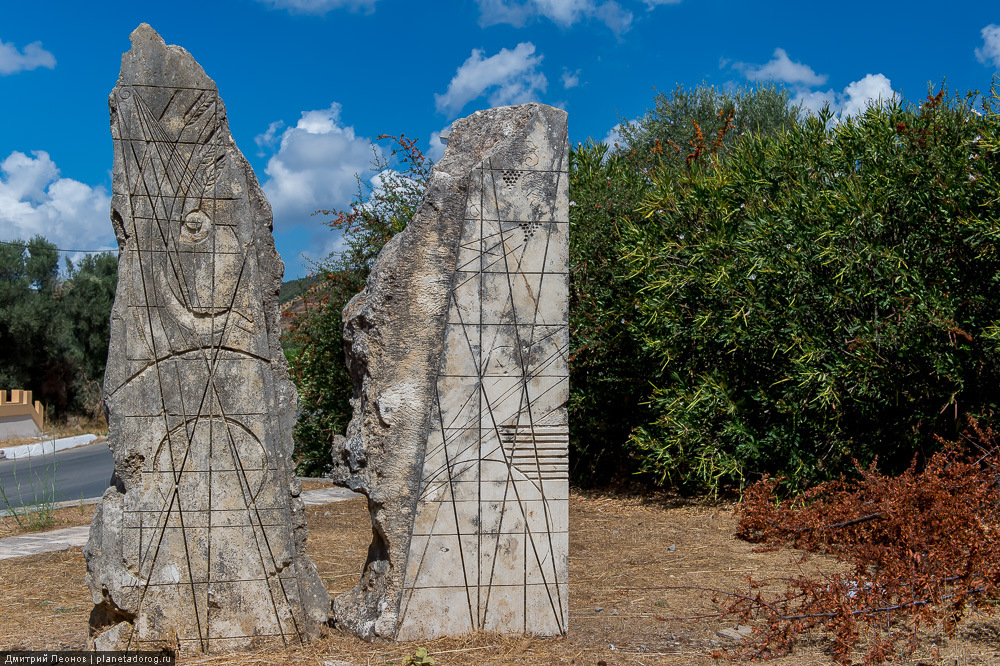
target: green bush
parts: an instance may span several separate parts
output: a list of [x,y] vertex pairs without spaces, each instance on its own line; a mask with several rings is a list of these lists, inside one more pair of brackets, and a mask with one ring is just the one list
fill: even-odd
[[938,94],[918,108],[896,104],[880,106],[834,124],[828,111],[775,135],[748,134],[731,147],[724,162],[702,154],[684,171],[669,165],[653,171],[641,218],[627,218],[619,247],[638,290],[631,332],[657,370],[649,420],[635,430],[630,442],[644,469],[662,483],[715,490],[764,473],[785,474],[796,487],[852,468],[852,457],[864,464],[877,456],[888,470],[905,466],[916,452],[932,448],[931,434],[953,435],[966,416],[994,411],[1000,398],[1000,229],[997,217],[997,153],[982,137],[994,136],[998,117],[977,115],[968,104]]
[[614,148],[592,142],[572,147],[570,154],[570,371],[571,473],[574,483],[591,486],[625,482],[641,467],[641,455],[630,454],[627,447],[632,431],[650,420],[649,400],[659,364],[633,324],[641,305],[637,295],[642,276],[625,277],[622,265],[622,230],[640,218],[636,212],[649,190],[653,173],[668,180],[673,172],[686,173],[689,154],[705,154],[721,160],[740,134],[773,134],[798,122],[799,110],[789,104],[787,92],[768,85],[728,92],[705,86],[658,95],[652,109],[634,122],[623,122],[619,143]]
[[651,376],[638,344],[621,313],[621,305],[634,302],[634,288],[630,281],[622,278],[618,245],[620,241],[619,227],[637,208],[646,187],[646,178],[627,153],[610,151],[607,145],[591,143],[573,147],[570,153],[570,298],[569,321],[571,341],[569,414],[570,418],[571,472],[574,482],[586,485],[602,485],[628,478],[636,467],[623,448],[634,426],[645,418]]

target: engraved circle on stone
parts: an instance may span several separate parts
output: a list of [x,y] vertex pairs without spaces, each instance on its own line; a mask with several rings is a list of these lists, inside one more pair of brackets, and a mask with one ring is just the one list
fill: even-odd
[[[161,497],[168,503],[173,490],[175,473],[180,472],[180,485],[184,487],[186,478],[193,479],[202,474],[206,483],[203,488],[207,494],[210,468],[217,484],[221,478],[227,487],[236,480],[244,493],[249,489],[248,503],[255,501],[263,486],[266,474],[267,458],[265,449],[255,434],[235,419],[216,417],[194,417],[174,428],[160,442],[154,455],[153,468]],[[208,495],[188,499],[183,507],[208,509]]]
[[127,99],[132,96],[131,95],[131,91],[129,90],[121,90],[119,94],[120,98],[123,99]]
[[537,166],[539,162],[539,158],[537,153],[538,149],[532,141],[527,141],[525,146],[526,154],[524,162],[526,166],[532,167]]
[[202,211],[197,209],[187,214],[181,224],[179,239],[180,243],[199,243],[205,240],[209,235],[212,228],[212,222],[208,215]]
[[[190,315],[184,315],[183,310],[198,317],[219,316],[230,310],[234,299],[234,291],[239,288],[241,282],[237,278],[246,255],[230,252],[206,251],[206,244],[200,234],[214,235],[214,225],[208,215],[198,208],[184,216],[182,221],[171,220],[168,252],[161,256],[162,265],[158,271],[158,279],[167,287],[169,295],[165,300],[168,309],[174,317],[188,328],[200,327],[197,321],[190,321]],[[213,327],[224,323],[225,319],[220,319]]]

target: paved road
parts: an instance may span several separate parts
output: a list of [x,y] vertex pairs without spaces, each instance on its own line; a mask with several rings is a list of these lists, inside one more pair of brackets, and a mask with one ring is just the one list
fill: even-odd
[[[55,502],[100,497],[108,485],[113,469],[113,459],[107,443],[103,442],[54,453],[55,471]],[[26,459],[0,461],[0,484],[12,506],[21,506],[34,503],[40,499],[50,500],[53,456],[45,455]],[[8,508],[0,498],[0,510]]]

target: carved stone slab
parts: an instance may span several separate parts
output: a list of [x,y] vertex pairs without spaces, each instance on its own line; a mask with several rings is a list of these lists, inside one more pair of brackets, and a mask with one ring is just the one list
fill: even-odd
[[567,401],[568,397],[568,149],[565,112],[535,104],[484,111],[454,123],[447,151],[435,169],[425,199],[409,227],[384,249],[365,289],[344,312],[348,357],[358,389],[354,417],[334,459],[342,482],[370,496],[375,537],[360,585],[334,601],[335,621],[365,637],[386,636],[408,640],[480,630],[548,635],[566,632],[568,565]]
[[96,649],[152,649],[164,646],[204,652],[228,651],[274,641],[291,644],[315,636],[329,615],[329,597],[305,551],[305,514],[290,459],[296,396],[279,342],[278,294],[284,267],[273,246],[270,208],[248,163],[235,145],[216,86],[185,49],[168,45],[145,23],[132,34],[132,49],[123,56],[120,78],[109,99],[114,152],[112,219],[120,246],[119,274],[104,392],[116,477],[96,510],[87,547],[88,582],[96,606],[90,620]]

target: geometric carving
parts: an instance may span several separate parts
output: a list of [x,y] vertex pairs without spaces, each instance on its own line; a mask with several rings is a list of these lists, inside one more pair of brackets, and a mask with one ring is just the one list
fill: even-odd
[[412,639],[479,630],[550,635],[566,632],[568,528],[568,424],[565,406],[568,396],[568,309],[567,289],[568,201],[565,129],[547,127],[541,115],[518,136],[504,136],[505,147],[472,170],[442,359],[430,421],[414,529],[407,565],[397,638]]
[[383,636],[409,640],[480,630],[551,635],[567,631],[568,537],[568,147],[565,112],[538,104],[487,110],[455,122],[445,154],[435,167],[424,200],[408,227],[384,248],[365,288],[344,310],[348,362],[357,387],[352,424],[334,452],[334,475],[341,483],[368,495],[375,536],[359,586],[334,600],[335,622],[365,637]]
[[240,649],[269,641],[298,642],[315,635],[328,616],[329,598],[305,551],[304,511],[290,458],[296,396],[279,343],[277,297],[283,266],[272,245],[270,209],[250,168],[231,137],[224,106],[214,83],[184,49],[168,45],[145,23],[132,34],[133,48],[123,56],[121,74],[109,100],[114,148],[112,218],[120,244],[119,281],[112,316],[112,334],[104,391],[116,475],[96,511],[87,548],[88,580],[96,606],[90,621],[97,649],[151,649],[169,647],[206,652]]

